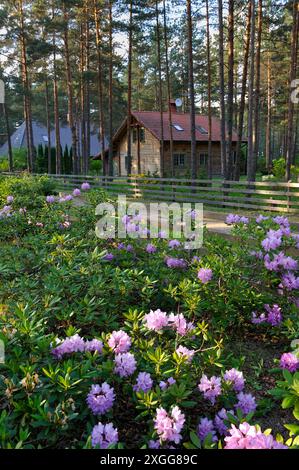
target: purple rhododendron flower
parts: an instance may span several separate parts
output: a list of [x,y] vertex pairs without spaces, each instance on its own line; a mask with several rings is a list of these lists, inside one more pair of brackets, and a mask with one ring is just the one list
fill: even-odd
[[152,311],[151,309],[150,313],[144,316],[144,320],[146,324],[146,327],[150,330],[157,331],[161,331],[164,327],[168,326],[169,320],[166,312],[163,312],[159,309],[155,311]]
[[116,354],[125,353],[130,349],[131,345],[131,339],[127,333],[121,330],[117,331],[113,331],[108,341],[109,346]]
[[83,191],[87,191],[91,189],[91,187],[89,183],[88,182],[84,182],[81,186],[81,188]]
[[115,357],[115,367],[114,371],[121,377],[127,377],[131,375],[135,372],[136,368],[136,360],[133,354],[131,353],[124,353],[122,354],[117,354]]
[[218,440],[214,426],[213,421],[208,419],[209,418],[204,417],[203,419],[202,417],[197,428],[197,434],[202,443],[208,435],[211,434],[212,436],[212,440],[213,442],[217,442]]
[[288,272],[282,276],[282,280],[281,287],[284,288],[289,291],[295,290],[299,289],[299,277],[296,277],[292,272]]
[[157,247],[156,246],[152,244],[148,244],[146,247],[146,252],[149,254],[153,254],[157,251]]
[[279,234],[276,232],[272,230],[270,230],[267,235],[267,236],[262,242],[262,247],[263,247],[265,251],[270,252],[268,251],[274,250],[281,246],[282,242],[281,234]]
[[85,343],[83,338],[82,338],[77,334],[67,338],[51,351],[54,356],[58,359],[60,359],[66,354],[71,354],[77,352],[84,352],[85,350]]
[[114,255],[111,253],[106,253],[108,254],[104,255],[102,259],[105,261],[109,261],[109,262],[114,260]]
[[232,369],[225,372],[224,377],[225,382],[230,383],[232,384],[233,388],[236,392],[240,392],[244,389],[245,381],[243,375],[243,373],[234,368],[232,368]]
[[174,269],[186,269],[187,267],[187,262],[183,259],[174,258],[170,257],[166,257],[165,261],[167,266],[168,267]]
[[237,396],[238,400],[237,404],[235,406],[236,409],[241,409],[242,413],[246,415],[256,410],[256,406],[255,398],[253,395],[249,394],[245,394],[241,391]]
[[171,313],[168,320],[170,325],[179,335],[184,336],[188,333],[194,329],[194,324],[191,322],[187,322],[183,314],[173,315],[175,314]]
[[209,380],[205,373],[202,377],[198,387],[201,392],[203,392],[205,398],[209,400],[212,404],[215,404],[216,398],[217,397],[222,394],[221,383],[221,378],[220,378],[213,376]]
[[46,197],[46,202],[49,204],[51,204],[55,202],[55,197],[51,195],[50,195]]
[[12,204],[14,200],[14,197],[11,195],[10,194],[7,198],[7,202],[8,204]]
[[285,369],[291,372],[296,372],[299,367],[299,358],[294,354],[290,352],[288,353],[283,353],[280,359],[280,367],[283,369]]
[[224,421],[228,421],[228,417],[227,415],[229,412],[232,416],[233,415],[235,414],[233,410],[226,411],[226,409],[222,408],[216,415],[214,421],[214,423],[215,427],[220,435],[223,436],[227,435],[228,428],[228,424],[227,426]]
[[203,284],[207,284],[210,280],[211,282],[212,276],[213,278],[213,273],[211,269],[201,268],[198,273],[198,278],[202,283]]
[[103,349],[103,345],[102,341],[95,339],[93,339],[93,340],[85,342],[85,351],[88,352],[96,352],[96,351],[100,354],[102,353]]
[[118,430],[114,428],[112,422],[104,425],[102,423],[98,423],[92,430],[91,441],[93,447],[98,447],[101,449],[107,449],[111,445],[118,443]]
[[156,412],[156,416],[154,420],[154,426],[158,434],[161,441],[169,442],[173,442],[177,444],[181,441],[182,437],[180,434],[183,428],[185,421],[185,416],[177,406],[172,408],[170,415],[166,410],[162,408],[158,408]]
[[271,219],[276,223],[281,226],[288,227],[289,227],[290,223],[287,217],[279,216],[277,216]]
[[258,224],[264,221],[270,220],[269,219],[269,217],[261,215],[259,215],[256,219],[256,223]]
[[191,362],[195,353],[195,351],[194,350],[190,350],[187,348],[181,345],[174,351],[180,356],[185,358],[188,362]]
[[153,381],[150,374],[145,372],[140,372],[137,378],[137,381],[133,388],[134,391],[139,392],[144,391],[142,392],[147,393],[152,389],[153,383]]
[[233,214],[229,214],[226,219],[226,222],[228,225],[237,224],[240,222],[241,217],[239,215]]
[[81,193],[80,189],[76,188],[75,188],[73,192],[73,196],[76,197],[80,196],[81,194]]
[[160,442],[159,440],[153,441],[155,440],[150,440],[148,444],[148,448],[151,449],[160,449]]
[[254,426],[251,426],[245,422],[240,424],[238,429],[233,423],[231,429],[229,429],[229,435],[225,439],[225,449],[287,449],[287,447],[279,443],[274,439],[272,435],[267,436],[260,431]]
[[173,377],[169,377],[171,378],[168,378],[166,382],[165,381],[161,381],[159,384],[159,388],[160,387],[162,391],[164,391],[170,386],[176,383],[176,381]]
[[272,326],[279,326],[283,319],[282,317],[281,308],[277,305],[273,305],[275,306],[271,307],[268,305],[263,306],[265,307],[266,313],[263,313],[259,316],[257,316],[256,312],[252,312],[252,323],[255,324],[268,323]]
[[168,247],[172,249],[173,249],[181,247],[181,243],[177,240],[171,240],[170,242],[169,240]]
[[101,385],[92,385],[91,389],[88,395],[86,400],[89,407],[94,415],[104,414],[112,408],[115,397],[114,390],[110,385],[105,382]]

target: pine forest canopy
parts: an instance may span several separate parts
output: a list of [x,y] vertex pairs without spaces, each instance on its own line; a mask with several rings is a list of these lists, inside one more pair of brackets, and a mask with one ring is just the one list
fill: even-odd
[[[16,125],[25,119],[27,140],[27,161],[29,171],[34,170],[36,158],[32,127],[32,122],[37,121],[46,126],[49,139],[48,162],[51,170],[51,144],[56,147],[56,173],[62,173],[59,123],[68,124],[71,129],[73,172],[87,174],[89,166],[91,128],[99,129],[99,142],[109,141],[107,173],[113,173],[113,136],[126,115],[129,129],[131,125],[131,110],[168,112],[170,129],[172,124],[170,100],[178,98],[182,99],[182,111],[191,115],[191,163],[190,174],[195,177],[196,159],[195,124],[195,114],[207,115],[211,126],[212,116],[220,117],[222,122],[221,145],[221,161],[223,177],[238,180],[246,157],[248,180],[255,181],[257,170],[270,171],[272,160],[283,156],[286,160],[286,178],[290,180],[291,168],[299,157],[299,119],[298,104],[294,98],[299,95],[293,87],[298,74],[299,0],[226,0],[2,0],[0,8],[0,77],[6,84],[6,102],[0,115],[0,145],[14,132]],[[232,147],[232,135],[236,130],[240,140],[235,153]],[[131,169],[131,138],[127,140],[128,168]],[[207,138],[210,153],[212,131],[209,127]],[[242,145],[244,136],[248,137],[247,152]],[[10,148],[9,163],[13,169],[13,156]],[[56,138],[51,140],[54,130]]]

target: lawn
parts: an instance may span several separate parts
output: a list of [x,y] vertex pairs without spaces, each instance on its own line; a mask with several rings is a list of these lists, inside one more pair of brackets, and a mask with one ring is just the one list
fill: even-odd
[[[88,183],[80,187],[70,196],[59,196],[53,182],[46,177],[0,178],[0,337],[5,353],[0,369],[0,448],[61,448],[80,449],[103,448],[134,449],[159,448],[198,449],[299,447],[299,383],[298,254],[299,238],[285,216],[249,217],[230,216],[226,222],[234,226],[231,241],[204,231],[204,245],[198,250],[186,250],[183,240],[153,239],[136,238],[100,240],[95,233],[97,203],[115,201],[102,190],[89,189]],[[136,216],[125,221],[129,232],[141,233],[145,228]],[[75,203],[78,198],[85,204]]]

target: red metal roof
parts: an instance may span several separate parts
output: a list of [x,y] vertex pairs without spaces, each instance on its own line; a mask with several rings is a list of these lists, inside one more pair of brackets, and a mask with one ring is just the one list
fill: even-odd
[[[144,111],[133,111],[132,115],[159,140],[161,140],[161,119],[160,112]],[[181,113],[172,113],[172,119],[173,125],[178,125],[183,129],[182,131],[176,130],[173,126],[173,141],[191,141],[191,132],[190,115]],[[212,141],[220,142],[221,138],[220,118],[212,117]],[[164,141],[170,141],[169,117],[168,113],[163,113],[164,133]],[[208,132],[208,116],[196,115],[196,126],[200,126]],[[208,142],[208,134],[196,130],[196,137],[197,141],[201,141]],[[233,135],[233,142],[237,142],[237,134],[234,130]]]

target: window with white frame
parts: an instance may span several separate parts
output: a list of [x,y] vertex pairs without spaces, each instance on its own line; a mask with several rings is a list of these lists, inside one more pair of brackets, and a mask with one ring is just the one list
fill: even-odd
[[175,154],[173,155],[174,167],[181,167],[179,168],[185,167],[186,162],[185,155],[186,154]]

